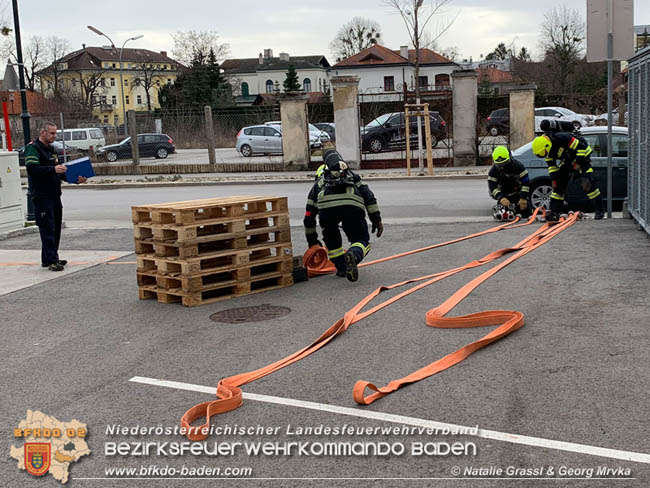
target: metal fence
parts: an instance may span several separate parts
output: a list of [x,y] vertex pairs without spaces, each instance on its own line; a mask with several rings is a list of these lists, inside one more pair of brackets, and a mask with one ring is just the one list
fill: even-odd
[[630,148],[628,167],[628,209],[633,218],[637,220],[638,224],[650,234],[650,112],[650,48],[646,48],[633,57],[630,61],[628,70],[629,118],[629,126]]

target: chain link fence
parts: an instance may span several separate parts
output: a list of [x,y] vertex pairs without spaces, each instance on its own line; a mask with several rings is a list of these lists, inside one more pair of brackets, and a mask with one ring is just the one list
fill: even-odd
[[631,59],[628,67],[629,97],[629,128],[630,148],[628,166],[628,210],[637,223],[650,234],[650,171],[648,167],[650,159],[650,48],[646,48]]

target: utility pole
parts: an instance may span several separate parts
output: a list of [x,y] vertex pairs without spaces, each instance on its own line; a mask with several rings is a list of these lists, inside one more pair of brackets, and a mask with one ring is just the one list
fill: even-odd
[[[22,111],[21,112],[21,117],[23,129],[24,141],[25,146],[31,141],[30,122],[31,116],[28,111],[27,103],[22,50],[17,0],[12,0],[17,60]],[[32,188],[31,179],[28,175],[27,208],[27,220],[31,221],[35,220],[35,214],[32,199]]]

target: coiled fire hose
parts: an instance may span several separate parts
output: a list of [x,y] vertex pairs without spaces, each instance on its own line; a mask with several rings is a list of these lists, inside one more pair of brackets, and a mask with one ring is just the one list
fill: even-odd
[[[367,381],[357,381],[353,389],[353,400],[362,405],[367,405],[407,384],[413,383],[442,371],[460,362],[476,351],[524,326],[524,315],[519,311],[491,310],[455,317],[445,317],[451,310],[483,282],[514,261],[543,245],[575,223],[581,216],[575,213],[555,224],[546,223],[527,237],[512,247],[500,249],[459,267],[377,288],[358,303],[311,344],[280,360],[256,370],[231,376],[220,380],[217,385],[216,400],[200,403],[189,409],[181,418],[181,426],[190,440],[197,441],[207,438],[211,417],[238,408],[243,402],[241,386],[263,377],[298,361],[327,345],[333,338],[347,330],[349,326],[369,316],[400,299],[436,282],[466,270],[486,265],[504,256],[509,255],[505,260],[481,274],[462,287],[440,305],[426,312],[426,325],[438,328],[468,328],[495,325],[499,327],[479,339],[418,370],[383,387],[378,387]],[[389,260],[499,231],[532,224],[541,209],[537,209],[526,222],[518,223],[519,219],[475,234],[367,263],[368,265]],[[327,259],[322,259],[322,251],[315,246],[304,255],[306,264],[315,263],[312,276],[330,272]],[[366,311],[360,311],[382,292],[410,284],[415,285]],[[190,425],[202,417],[205,423],[197,426]],[[373,392],[365,397],[366,388]],[[311,256],[318,256],[313,262]]]

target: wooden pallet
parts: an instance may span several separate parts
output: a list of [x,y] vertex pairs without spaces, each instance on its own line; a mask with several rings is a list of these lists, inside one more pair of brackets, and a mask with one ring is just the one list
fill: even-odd
[[159,257],[154,254],[137,255],[137,272],[188,276],[207,272],[217,272],[250,264],[255,264],[270,258],[283,259],[292,258],[292,248],[291,243],[278,243],[272,242],[249,246],[245,249],[225,250],[190,258],[168,257]]
[[166,203],[132,207],[132,220],[134,224],[143,224],[148,223],[186,225],[209,220],[224,218],[232,220],[238,217],[267,212],[288,212],[288,206],[287,197],[270,197],[239,196],[235,197],[229,197]]
[[191,242],[203,238],[228,234],[234,234],[244,233],[249,230],[264,228],[284,228],[289,226],[289,218],[287,212],[258,213],[234,219],[223,218],[206,220],[201,222],[184,225],[143,223],[144,224],[134,224],[134,239],[143,240],[152,239],[159,242]]
[[156,299],[161,303],[171,303],[180,302],[187,307],[197,306],[233,298],[277,289],[293,285],[293,279],[291,274],[285,274],[277,275],[270,273],[265,275],[261,275],[250,281],[236,284],[223,284],[223,286],[196,292],[187,292],[180,289],[161,289],[154,285],[143,285],[139,287],[139,298],[143,300],[148,299]]

